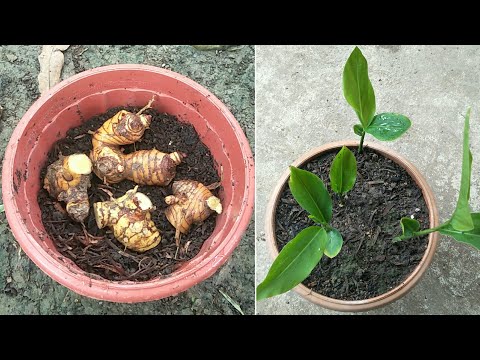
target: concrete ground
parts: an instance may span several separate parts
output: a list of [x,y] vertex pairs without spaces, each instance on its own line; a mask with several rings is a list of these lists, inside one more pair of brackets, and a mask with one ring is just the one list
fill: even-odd
[[[369,64],[369,73],[376,95],[378,112],[390,111],[405,114],[412,120],[412,126],[402,138],[386,145],[401,153],[421,171],[434,191],[441,220],[446,220],[454,210],[459,187],[462,145],[463,117],[468,106],[472,106],[471,127],[471,138],[474,161],[472,178],[471,203],[473,209],[480,212],[480,46],[360,46]],[[351,127],[357,122],[356,115],[343,97],[342,84],[342,70],[353,46],[256,46],[256,137],[257,184],[256,223],[257,284],[263,280],[272,262],[264,238],[264,224],[266,203],[274,186],[289,164],[309,149],[331,141],[356,138]],[[411,292],[397,302],[367,313],[372,314],[480,314],[480,252],[443,235],[432,263],[425,275]],[[312,304],[292,291],[285,294],[258,302],[257,314],[339,314]],[[367,143],[378,141],[367,135]]]
[[[19,248],[9,229],[4,213],[0,211],[0,314],[239,314],[221,294],[221,289],[240,305],[245,314],[254,314],[254,224],[253,219],[246,234],[230,260],[210,278],[176,297],[153,302],[136,304],[118,304],[93,300],[76,294],[55,282],[42,272]],[[189,46],[71,46],[66,52],[62,78],[66,78],[84,70],[109,64],[128,63],[138,63],[164,67],[190,77],[211,91],[227,105],[241,125],[254,150],[254,46],[245,46],[235,51],[199,51]],[[0,46],[0,104],[4,109],[0,117],[0,158],[3,159],[5,148],[17,122],[39,96],[37,77],[39,70],[38,56],[42,46]]]

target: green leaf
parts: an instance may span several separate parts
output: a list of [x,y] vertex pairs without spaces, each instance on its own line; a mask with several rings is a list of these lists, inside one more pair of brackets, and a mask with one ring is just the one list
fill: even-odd
[[404,235],[413,236],[415,232],[419,231],[420,229],[420,224],[417,220],[406,217],[405,217],[401,219],[401,223],[402,231]]
[[347,147],[343,146],[341,150],[337,154],[334,159],[331,166],[329,176],[330,176],[331,186],[332,190],[338,194],[342,194],[347,192],[351,190],[355,183],[357,171],[357,165],[356,160],[354,155]]
[[327,236],[326,232],[323,228],[316,226],[312,226],[301,231],[296,237],[286,244],[273,263],[266,277],[262,283],[258,285],[256,294],[257,300],[263,299],[287,292],[307,278],[308,276],[318,263],[322,257],[327,241]]
[[394,238],[392,242],[396,242],[404,240],[410,238],[414,236],[416,232],[420,230],[420,224],[417,220],[406,217],[402,217],[400,221],[402,229],[402,235]]
[[332,202],[329,194],[320,178],[311,172],[290,166],[290,175],[289,186],[292,194],[301,207],[315,217],[320,223],[325,224],[331,220],[332,214]]
[[359,136],[363,136],[364,132],[364,130],[362,126],[358,124],[354,125],[353,129],[355,134]]
[[0,213],[3,212],[4,212],[4,205],[2,204],[0,204]]
[[470,177],[468,183],[468,187],[467,198],[469,201],[470,197],[471,179],[471,169],[473,161],[473,156],[471,152],[471,150],[469,150],[469,161],[470,173]]
[[383,113],[381,114],[377,114],[373,119],[371,123],[365,130],[368,133],[372,135],[376,138],[383,141],[389,141],[397,139],[409,129],[411,125],[411,121],[405,116],[400,114],[392,113]]
[[450,236],[457,240],[457,241],[469,244],[480,250],[480,213],[471,213],[472,218],[474,227],[472,230],[464,232],[459,231],[453,228],[452,223],[448,224],[445,228],[439,230],[440,233],[446,235]]
[[465,117],[464,133],[463,140],[463,148],[462,169],[460,189],[457,205],[451,220],[451,226],[456,230],[463,232],[469,231],[474,228],[473,221],[470,212],[469,201],[471,174],[471,167],[473,158],[469,146],[469,128],[470,108],[469,108]]
[[338,230],[334,228],[333,228],[328,231],[327,232],[327,236],[328,240],[324,251],[324,254],[330,258],[335,258],[333,257],[337,256],[341,249],[343,244],[343,240],[342,236]]
[[367,61],[358,47],[355,47],[348,59],[345,65],[343,73],[343,90],[345,98],[355,111],[361,122],[364,128],[368,128],[375,114],[376,107],[374,90],[368,76],[368,66]]

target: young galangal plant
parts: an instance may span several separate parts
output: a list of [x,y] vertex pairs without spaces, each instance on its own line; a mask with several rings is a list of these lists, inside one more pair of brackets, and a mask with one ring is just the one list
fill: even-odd
[[442,234],[450,236],[458,241],[471,245],[480,250],[480,212],[471,212],[469,204],[471,180],[471,168],[473,159],[469,144],[469,132],[470,110],[468,108],[465,118],[463,141],[463,150],[461,179],[459,195],[456,207],[452,216],[442,224],[436,227],[424,230],[420,230],[420,223],[416,220],[411,218],[405,217],[401,219],[402,234],[394,239],[394,241],[400,241],[438,231]]
[[[329,225],[332,218],[332,200],[322,180],[316,175],[308,171],[291,166],[290,171],[289,187],[293,196],[300,206],[310,214],[308,217],[318,224],[303,230],[285,245],[273,263],[265,279],[257,288],[257,301],[287,292],[307,278],[312,271],[319,262],[324,254],[330,258],[335,257],[340,251],[343,244],[343,238],[338,230]],[[344,146],[335,157],[332,163],[329,175],[332,190],[338,194],[345,194],[352,189],[355,183],[357,170],[356,160],[352,152]]]
[[365,135],[367,132],[379,140],[386,141],[395,140],[408,130],[411,125],[410,121],[406,116],[395,113],[382,113],[375,115],[376,109],[375,94],[370,80],[368,74],[368,66],[367,61],[358,47],[354,48],[345,65],[343,73],[343,90],[345,99],[355,111],[361,123],[354,125],[354,133],[361,137],[358,151],[362,154]]
[[[292,194],[301,207],[310,213],[309,218],[319,224],[304,229],[285,245],[272,265],[265,279],[257,288],[257,300],[263,299],[283,293],[291,289],[307,278],[324,254],[331,258],[337,255],[342,247],[343,241],[341,234],[335,229],[329,225],[332,215],[332,202],[328,192],[320,178],[307,171],[291,167],[289,185]],[[355,47],[345,65],[343,73],[343,90],[345,98],[355,111],[361,123],[354,126],[354,132],[361,137],[358,152],[362,154],[365,134],[369,133],[379,140],[386,141],[395,140],[407,131],[411,124],[410,120],[404,115],[393,113],[382,113],[375,115],[376,109],[375,94],[368,75],[368,63],[359,48]],[[355,182],[357,169],[356,160],[352,152],[344,146],[333,161],[330,171],[331,189],[338,194],[344,194],[352,188]]]

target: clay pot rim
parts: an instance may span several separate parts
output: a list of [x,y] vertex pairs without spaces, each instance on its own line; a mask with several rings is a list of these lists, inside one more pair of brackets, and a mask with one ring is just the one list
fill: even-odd
[[[2,172],[2,194],[6,217],[15,238],[27,255],[43,272],[62,285],[82,295],[104,301],[124,302],[129,303],[158,300],[164,297],[158,294],[166,291],[158,289],[170,288],[175,290],[169,296],[175,295],[189,288],[213,275],[229,258],[234,249],[238,246],[249,224],[253,213],[254,195],[253,186],[255,179],[253,155],[247,138],[236,119],[226,106],[212,93],[201,85],[181,74],[165,69],[153,66],[140,64],[117,64],[93,68],[74,75],[62,81],[47,91],[36,100],[22,117],[12,133],[6,148]],[[187,85],[204,96],[221,112],[232,128],[241,150],[245,165],[245,183],[243,205],[237,215],[239,219],[226,234],[217,235],[221,243],[211,253],[201,255],[194,267],[187,272],[176,274],[163,278],[155,278],[145,282],[121,281],[114,281],[89,277],[86,272],[81,273],[71,271],[68,264],[60,262],[52,256],[52,250],[41,247],[39,243],[38,234],[31,234],[17,212],[14,199],[15,195],[12,180],[14,176],[13,169],[18,140],[25,130],[34,115],[51,97],[60,92],[70,84],[79,80],[103,73],[119,71],[139,71],[150,72],[167,76]]]
[[[347,301],[332,298],[319,294],[302,284],[297,285],[293,290],[311,302],[331,310],[355,312],[371,310],[388,304],[400,298],[413,288],[423,275],[431,262],[437,246],[439,236],[437,231],[429,234],[427,248],[420,262],[411,274],[401,284],[387,292],[378,296],[362,300]],[[439,222],[438,212],[432,190],[425,179],[415,166],[398,153],[384,146],[366,142],[364,146],[375,150],[380,154],[392,160],[406,170],[420,188],[429,211],[430,227],[438,226]],[[265,235],[272,258],[275,259],[279,253],[275,237],[275,217],[277,205],[282,191],[290,175],[288,168],[280,178],[272,193],[266,209],[265,228]],[[310,150],[295,160],[291,165],[297,167],[304,164],[323,153],[338,149],[343,146],[352,147],[358,147],[359,140],[346,140],[328,143]]]

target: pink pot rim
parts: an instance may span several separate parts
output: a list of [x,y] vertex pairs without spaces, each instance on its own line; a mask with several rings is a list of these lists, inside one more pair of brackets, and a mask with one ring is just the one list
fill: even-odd
[[[84,71],[64,80],[39,97],[23,116],[13,132],[7,146],[3,162],[2,177],[2,194],[6,217],[16,240],[31,260],[53,279],[77,293],[103,301],[126,302],[130,303],[156,300],[166,296],[158,296],[158,288],[169,286],[181,280],[179,285],[172,288],[173,296],[210,277],[219,267],[225,263],[239,243],[249,224],[253,213],[255,173],[253,157],[249,143],[239,124],[227,107],[213,94],[202,86],[187,77],[172,71],[148,65],[136,64],[120,64],[99,67]],[[191,87],[209,99],[223,114],[233,129],[241,149],[245,165],[246,178],[244,192],[243,204],[237,221],[221,243],[216,249],[205,256],[189,271],[163,278],[139,283],[128,281],[117,282],[92,278],[85,275],[72,272],[67,265],[52,257],[49,252],[40,246],[18,215],[14,202],[13,175],[14,158],[17,147],[17,141],[32,117],[48,99],[71,83],[94,74],[121,70],[119,71],[137,70],[163,74]]]

